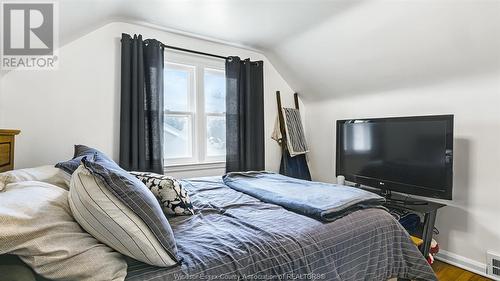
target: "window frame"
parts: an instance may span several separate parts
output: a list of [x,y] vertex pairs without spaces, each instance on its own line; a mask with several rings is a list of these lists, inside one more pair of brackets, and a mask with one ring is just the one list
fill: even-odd
[[190,66],[194,67],[194,74],[192,77],[194,85],[190,91],[189,105],[191,112],[175,111],[170,111],[165,108],[164,113],[165,118],[169,115],[174,115],[183,116],[190,113],[191,119],[191,145],[192,157],[182,158],[168,158],[164,154],[164,165],[166,169],[195,169],[197,165],[201,167],[210,166],[220,166],[225,165],[225,156],[207,156],[207,122],[208,116],[221,116],[225,117],[225,112],[221,113],[206,113],[205,108],[205,86],[204,81],[205,69],[220,71],[225,72],[225,61],[192,54],[188,54],[169,50],[164,53],[164,66],[171,65]]

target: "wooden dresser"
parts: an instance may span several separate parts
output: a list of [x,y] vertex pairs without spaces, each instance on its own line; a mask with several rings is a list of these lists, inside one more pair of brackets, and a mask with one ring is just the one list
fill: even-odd
[[10,130],[0,129],[0,172],[11,170],[14,168],[14,152],[15,136],[21,132],[18,130]]

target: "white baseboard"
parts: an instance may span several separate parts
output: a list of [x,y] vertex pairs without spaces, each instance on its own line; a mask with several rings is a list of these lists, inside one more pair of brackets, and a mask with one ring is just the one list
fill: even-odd
[[486,264],[478,262],[462,256],[440,249],[438,254],[434,257],[439,260],[461,268],[468,271],[490,278],[494,280],[500,280],[498,277],[491,276],[486,273],[486,268],[487,268]]

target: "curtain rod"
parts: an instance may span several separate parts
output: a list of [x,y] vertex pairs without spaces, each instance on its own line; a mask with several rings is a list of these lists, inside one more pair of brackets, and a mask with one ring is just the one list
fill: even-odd
[[179,51],[192,53],[200,55],[208,56],[226,60],[228,57],[213,54],[197,51],[188,49],[172,46],[166,45],[162,43],[160,44],[165,48],[177,50]]

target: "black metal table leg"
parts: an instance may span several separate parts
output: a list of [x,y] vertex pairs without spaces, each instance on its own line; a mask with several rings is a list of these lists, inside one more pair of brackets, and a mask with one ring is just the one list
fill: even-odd
[[425,213],[424,218],[423,235],[422,240],[423,238],[423,243],[420,248],[420,250],[426,259],[427,259],[429,254],[431,242],[432,242],[433,231],[435,223],[436,218],[437,210],[435,210]]

